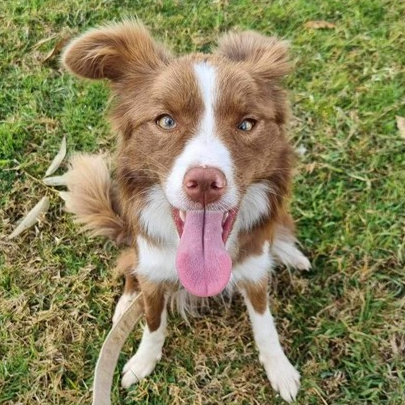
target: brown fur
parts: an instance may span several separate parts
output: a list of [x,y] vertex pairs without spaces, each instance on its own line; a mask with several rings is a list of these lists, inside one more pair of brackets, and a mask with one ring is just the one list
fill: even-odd
[[[142,235],[152,243],[160,244],[139,226],[138,217],[145,203],[143,194],[148,187],[164,182],[176,158],[186,143],[196,132],[196,124],[203,113],[203,102],[193,71],[193,63],[207,61],[218,69],[221,86],[215,114],[218,122],[217,134],[230,151],[238,171],[236,175],[237,186],[242,196],[250,184],[265,180],[271,188],[269,195],[269,215],[249,231],[242,231],[238,237],[240,250],[235,263],[242,261],[250,255],[261,253],[265,241],[271,241],[276,227],[284,226],[292,231],[286,203],[290,190],[293,153],[286,136],[286,126],[289,116],[289,108],[285,92],[280,86],[280,81],[290,70],[287,44],[274,38],[269,38],[253,32],[227,34],[220,39],[218,49],[211,55],[195,54],[174,59],[168,51],[154,41],[142,25],[132,20],[91,31],[73,41],[64,52],[63,62],[72,73],[91,79],[108,78],[114,99],[111,117],[112,125],[119,136],[115,175],[113,182],[106,166],[99,158],[76,158],[72,163],[72,170],[68,176],[67,209],[76,214],[77,219],[95,234],[107,236],[118,242],[136,246],[133,235]],[[171,113],[179,124],[171,131],[161,130],[156,124],[156,117],[164,113]],[[257,125],[253,132],[243,133],[235,128],[245,117],[257,119]]]
[[291,68],[288,52],[288,42],[279,40],[274,37],[267,37],[253,31],[247,31],[240,33],[229,33],[224,35],[219,41],[217,53],[226,57],[235,62],[239,62],[243,67],[251,71],[256,78],[261,81],[277,81],[281,79],[290,72]]
[[62,56],[63,63],[72,73],[85,78],[94,79],[101,79],[106,78],[117,82],[128,74],[143,76],[145,72],[145,66],[152,68],[157,68],[170,59],[170,55],[168,51],[154,41],[144,26],[135,20],[129,20],[90,31],[70,43]]
[[65,201],[67,211],[75,214],[76,221],[82,225],[84,229],[90,231],[91,235],[104,236],[113,239],[119,244],[124,243],[128,243],[131,238],[131,233],[125,224],[120,214],[120,210],[116,191],[110,177],[110,171],[103,157],[100,156],[82,154],[73,156],[70,162],[71,168],[65,175],[65,180],[69,191],[60,194]]
[[115,271],[117,275],[125,275],[129,274],[133,272],[137,265],[137,256],[135,250],[132,248],[128,248],[121,252],[121,253],[117,260]]
[[[229,244],[234,266],[251,257],[262,255],[267,241],[274,259],[288,263],[288,252],[284,255],[285,242],[294,249],[294,226],[288,210],[293,152],[286,135],[286,128],[289,118],[289,105],[280,81],[290,70],[287,44],[274,38],[269,38],[254,32],[233,33],[223,36],[213,54],[193,54],[177,58],[152,39],[145,27],[133,20],[90,31],[72,42],[64,52],[63,63],[73,74],[90,79],[108,79],[113,99],[110,118],[113,129],[118,134],[118,145],[112,173],[101,156],[78,156],[72,159],[72,166],[66,177],[68,190],[64,195],[68,211],[73,212],[80,223],[94,234],[106,236],[118,243],[130,245],[130,249],[123,252],[117,261],[117,272],[125,275],[125,295],[117,308],[115,318],[119,316],[137,291],[142,291],[148,332],[157,332],[155,339],[144,333],[142,352],[151,349],[151,365],[147,358],[146,371],[130,362],[137,361],[136,355],[129,363],[130,369],[124,372],[123,385],[128,387],[138,373],[147,375],[160,355],[164,337],[162,321],[167,296],[177,301],[179,311],[184,315],[193,296],[183,291],[171,294],[181,286],[177,279],[172,263],[174,259],[174,229],[164,230],[157,221],[164,221],[157,210],[170,210],[170,203],[175,221],[181,231],[181,210],[203,209],[200,202],[180,202],[172,196],[182,187],[183,179],[167,182],[173,166],[181,166],[181,160],[176,160],[191,139],[197,134],[202,136],[186,152],[197,152],[196,144],[204,147],[203,130],[211,125],[211,120],[203,122],[207,110],[213,115],[215,137],[220,139],[220,153],[215,157],[218,161],[229,152],[233,166],[228,172],[233,176],[226,187],[235,187],[232,198],[205,205],[204,209],[231,213],[223,228],[223,235],[243,201],[244,196],[251,185],[260,185],[262,192],[256,202],[262,211],[255,224],[247,218],[247,229],[239,230],[234,243]],[[295,398],[299,377],[277,347],[272,357],[270,345],[279,344],[269,324],[265,330],[272,342],[265,346],[266,338],[257,332],[257,321],[248,307],[254,325],[256,342],[270,380],[286,400]],[[270,265],[270,259],[260,256],[257,268],[244,269],[238,285],[256,312],[271,320],[266,312],[268,306],[266,265]],[[215,77],[215,101],[212,108],[205,108],[206,98],[205,86],[211,87],[209,80]],[[281,379],[273,375],[268,363],[274,358],[283,365]],[[164,115],[172,115],[175,126],[170,129],[161,129],[160,118]],[[145,240],[150,245],[160,246],[164,242],[169,249],[142,250]],[[252,128],[241,128],[240,124],[247,119]],[[138,265],[138,248],[142,260],[144,267]],[[168,201],[159,201],[161,191]],[[162,263],[162,275],[155,263]],[[307,262],[300,263],[296,266],[307,267]],[[195,159],[194,165],[205,164]],[[257,269],[262,277],[254,277]],[[158,194],[151,193],[155,185]],[[250,277],[259,282],[247,281]],[[243,213],[248,217],[252,211]]]
[[125,276],[125,283],[124,294],[128,294],[131,295],[140,291],[143,291],[143,303],[146,319],[150,332],[152,332],[159,328],[161,321],[161,315],[164,307],[165,299],[165,292],[171,290],[175,290],[176,286],[171,283],[159,283],[159,284],[151,282],[146,277],[137,277],[134,270],[136,269],[137,259],[135,249],[131,248],[123,251],[117,260],[116,271],[119,274]]
[[159,328],[161,321],[161,316],[165,302],[165,292],[176,287],[170,283],[153,283],[144,277],[137,277],[134,271],[136,266],[137,260],[136,254],[133,248],[123,250],[117,261],[116,269],[117,273],[125,276],[125,283],[124,294],[131,295],[140,291],[143,291],[143,306],[145,311],[145,315],[149,330],[151,333]]
[[137,257],[136,252],[134,248],[129,248],[122,251],[120,255],[117,260],[115,271],[117,275],[125,277],[125,281],[124,294],[131,295],[140,291],[141,291],[140,285],[138,280],[135,274],[135,270],[137,265]]
[[155,283],[150,281],[144,277],[139,277],[139,280],[143,294],[144,299],[145,311],[146,320],[148,325],[149,331],[152,332],[158,329],[161,323],[161,316],[164,308],[165,302],[165,294],[168,290],[172,290],[176,287],[171,283]]
[[255,311],[260,314],[264,313],[268,306],[268,296],[267,292],[268,288],[267,289],[268,281],[266,277],[260,281],[256,283],[247,283],[249,282],[240,283],[240,286],[245,292]]

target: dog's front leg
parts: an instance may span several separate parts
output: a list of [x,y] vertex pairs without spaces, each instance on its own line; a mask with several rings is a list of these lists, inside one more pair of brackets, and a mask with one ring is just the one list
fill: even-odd
[[267,287],[267,280],[263,280],[258,283],[245,283],[240,286],[240,290],[244,298],[252,325],[254,337],[259,353],[259,358],[265,369],[268,378],[273,388],[280,393],[281,397],[289,403],[294,400],[298,392],[300,384],[300,375],[288,360],[280,344],[278,336],[273,319],[268,306]]
[[141,342],[136,353],[126,364],[123,369],[122,386],[127,388],[137,382],[149,375],[154,370],[156,363],[161,359],[163,343],[164,344],[167,319],[167,313],[165,297],[165,288],[160,284],[156,284],[146,281],[141,282],[141,290],[143,293],[145,309],[146,323]]

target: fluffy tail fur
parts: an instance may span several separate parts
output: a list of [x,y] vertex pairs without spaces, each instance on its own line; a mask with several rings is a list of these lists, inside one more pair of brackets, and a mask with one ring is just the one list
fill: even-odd
[[88,231],[93,235],[108,237],[118,244],[130,244],[131,237],[130,232],[120,215],[120,211],[115,188],[111,177],[110,170],[104,158],[100,155],[79,154],[72,157],[70,163],[70,170],[65,174],[66,184],[69,192],[62,192],[61,197],[65,200],[67,211],[74,214],[76,222],[82,224],[84,229]]

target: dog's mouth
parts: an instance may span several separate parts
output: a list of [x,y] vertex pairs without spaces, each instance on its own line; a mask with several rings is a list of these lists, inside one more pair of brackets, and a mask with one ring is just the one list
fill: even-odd
[[[225,245],[231,232],[236,218],[237,213],[237,209],[232,209],[221,213],[222,213],[221,228],[222,226],[222,239]],[[173,217],[180,239],[182,236],[187,215],[187,211],[185,211],[173,208],[172,211]],[[199,213],[204,212],[204,220],[206,216],[211,216],[210,213],[218,213],[221,211],[194,211],[195,212]],[[193,211],[189,211],[191,214]]]
[[226,211],[215,211],[201,210],[181,211],[173,208],[173,217],[180,239],[176,260],[176,267],[181,283],[191,294],[204,297],[217,295],[225,288],[229,281],[232,267],[232,262],[229,254],[225,248],[225,244],[228,239],[237,215],[237,209]]

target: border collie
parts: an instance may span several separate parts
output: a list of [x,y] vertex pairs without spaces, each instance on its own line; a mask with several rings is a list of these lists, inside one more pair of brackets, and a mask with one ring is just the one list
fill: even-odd
[[89,31],[71,42],[63,52],[63,64],[72,73],[85,79],[108,79],[113,99],[110,120],[118,138],[117,151],[109,161],[100,155],[78,155],[73,157],[67,177],[68,192],[64,193],[67,209],[93,234],[106,236],[120,244],[129,246],[119,258],[119,266],[125,273],[125,290],[116,307],[113,322],[117,320],[139,291],[143,292],[146,323],[139,349],[123,368],[122,386],[128,387],[150,374],[161,357],[165,336],[168,299],[181,296],[186,303],[195,302],[196,297],[211,297],[233,288],[239,290],[245,300],[260,358],[272,386],[287,401],[295,400],[301,377],[287,358],[281,346],[268,304],[268,280],[271,269],[279,263],[304,270],[310,267],[309,261],[296,246],[295,230],[287,205],[290,192],[293,152],[285,134],[290,112],[287,97],[280,83],[290,69],[286,42],[250,31],[223,35],[212,54],[195,53],[177,58],[165,47],[154,41],[145,27],[137,21],[125,21]]

